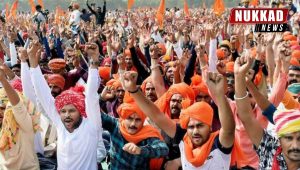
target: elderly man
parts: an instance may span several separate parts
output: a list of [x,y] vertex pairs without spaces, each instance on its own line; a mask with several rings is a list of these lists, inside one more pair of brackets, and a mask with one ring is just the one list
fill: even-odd
[[158,161],[157,165],[154,165],[152,158],[158,158],[163,157],[167,155],[169,150],[166,144],[162,141],[162,138],[158,130],[153,127],[149,125],[143,125],[146,117],[144,114],[135,103],[124,103],[118,107],[118,113],[120,116],[120,120],[114,118],[104,113],[101,113],[103,128],[109,131],[111,134],[112,147],[110,155],[111,157],[111,169],[148,169],[159,168],[163,160],[155,160]]
[[179,144],[180,148],[182,168],[185,169],[229,169],[230,165],[230,156],[234,140],[234,133],[235,125],[231,110],[224,94],[224,90],[223,85],[224,81],[222,76],[211,73],[208,74],[206,81],[210,90],[217,96],[217,102],[219,107],[220,119],[222,127],[219,132],[211,133],[210,130],[210,126],[212,122],[213,112],[212,108],[207,103],[203,102],[194,103],[194,104],[182,112],[180,119],[180,125],[170,119],[168,116],[163,113],[139,91],[136,85],[136,73],[130,72],[126,72],[124,76],[123,85],[125,90],[135,92],[131,94],[135,101],[145,114],[153,120],[157,125],[159,127]]
[[255,146],[259,157],[259,167],[262,169],[273,169],[271,170],[287,169],[296,170],[300,168],[300,145],[299,141],[300,137],[300,110],[294,110],[279,112],[274,118],[275,126],[275,130],[277,134],[277,137],[273,136],[263,129],[258,121],[252,113],[247,91],[246,90],[246,83],[245,78],[252,63],[251,57],[242,57],[235,62],[235,91],[236,91],[235,95],[237,106],[238,114],[246,130],[249,137]]
[[31,70],[31,75],[37,98],[40,102],[46,113],[57,129],[58,138],[57,147],[57,151],[58,169],[89,169],[93,170],[97,169],[97,146],[99,141],[103,149],[102,155],[105,157],[105,152],[102,137],[101,117],[96,114],[100,112],[99,97],[97,93],[100,79],[98,73],[99,52],[96,44],[89,44],[87,48],[87,54],[91,57],[87,87],[85,95],[83,95],[83,89],[78,87],[67,90],[62,93],[54,99],[44,78],[38,65],[39,58],[36,56],[29,56]]

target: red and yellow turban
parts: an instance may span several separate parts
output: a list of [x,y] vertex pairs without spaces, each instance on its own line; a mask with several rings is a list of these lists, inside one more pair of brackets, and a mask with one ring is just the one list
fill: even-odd
[[59,95],[55,98],[55,105],[58,112],[66,105],[73,104],[83,117],[87,117],[85,107],[85,97],[83,93],[84,91],[84,87],[82,86],[77,86],[65,91],[64,91]]
[[300,110],[288,110],[284,111],[281,111],[274,115],[275,129],[276,134],[277,132],[278,137],[281,137],[287,134],[288,134],[300,131]]

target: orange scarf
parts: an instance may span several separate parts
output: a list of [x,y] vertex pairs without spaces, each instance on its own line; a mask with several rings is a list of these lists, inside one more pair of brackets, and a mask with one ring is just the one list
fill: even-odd
[[[199,167],[203,165],[209,155],[211,151],[211,149],[214,143],[215,137],[219,134],[219,130],[215,132],[210,134],[208,141],[201,146],[194,149],[193,146],[191,139],[186,134],[183,139],[185,151],[185,154],[188,161],[195,167]],[[233,166],[237,165],[238,168],[241,168],[242,165],[247,165],[247,161],[248,162],[236,140],[234,140],[234,143],[233,148],[231,154],[231,164],[229,165]]]
[[[162,136],[161,135],[158,130],[153,127],[149,125],[143,126],[143,128],[135,134],[134,135],[128,134],[123,121],[121,119],[120,121],[120,130],[123,137],[129,142],[136,144],[148,138],[155,137],[161,139],[159,140],[163,140]],[[163,162],[164,158],[156,158],[150,160],[150,169],[153,170],[160,169]]]
[[220,132],[215,132],[211,134],[207,142],[205,143],[200,147],[194,148],[191,140],[186,133],[183,139],[185,151],[185,154],[187,159],[194,167],[198,167],[202,166],[209,155],[215,138],[219,133]]

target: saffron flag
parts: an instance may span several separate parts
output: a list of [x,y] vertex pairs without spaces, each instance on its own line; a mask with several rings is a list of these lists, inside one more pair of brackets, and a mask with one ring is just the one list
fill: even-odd
[[185,16],[190,17],[189,9],[188,5],[187,0],[184,0],[184,10]]
[[160,4],[158,8],[156,16],[159,27],[161,30],[163,27],[164,21],[165,7],[165,0],[161,0]]
[[7,20],[9,16],[9,5],[10,4],[6,3],[5,10],[5,19]]
[[257,5],[258,7],[259,0],[252,0],[250,4],[251,5],[256,7]]
[[30,4],[32,14],[34,14],[36,10],[35,7],[35,5],[34,0],[29,0],[29,6]]
[[44,5],[43,0],[37,0],[39,5],[43,8],[41,9],[44,9]]
[[16,19],[17,13],[18,4],[18,0],[14,0],[16,1],[12,4],[11,10],[10,8],[10,13],[8,19],[12,18],[11,17],[15,19]]
[[225,6],[223,0],[215,0],[215,2],[213,6],[214,13],[218,15],[221,15],[225,10]]
[[133,0],[128,0],[128,10],[130,10],[132,6],[133,6],[135,1]]

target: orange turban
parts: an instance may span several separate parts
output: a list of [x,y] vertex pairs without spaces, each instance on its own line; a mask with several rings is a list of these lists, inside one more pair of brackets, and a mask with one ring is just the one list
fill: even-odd
[[208,89],[206,85],[204,84],[206,83],[202,83],[199,85],[195,86],[191,86],[193,89],[196,97],[200,92],[208,95],[209,95]]
[[202,82],[202,77],[199,75],[195,74],[191,79],[191,86],[196,86],[201,84]]
[[190,106],[193,102],[194,104],[195,95],[193,89],[188,85],[184,83],[179,83],[177,84],[171,85],[167,92],[162,95],[155,103],[157,105],[161,112],[162,112],[171,117],[171,113],[169,104],[172,96],[175,94],[179,94],[182,95],[183,100],[182,103],[182,108],[186,108]]
[[187,129],[187,126],[190,120],[190,118],[192,118],[202,122],[210,126],[212,125],[213,115],[213,110],[210,105],[205,102],[197,102],[195,103],[186,109],[181,111],[180,118],[180,124],[183,129]]
[[114,79],[109,80],[107,83],[106,81],[106,86],[111,87],[109,86],[113,86],[114,82],[116,82],[116,80]]
[[54,85],[62,89],[64,89],[65,83],[65,78],[59,74],[52,74],[47,77],[47,81],[49,85]]
[[65,68],[66,64],[65,60],[64,59],[56,58],[51,60],[50,60],[48,64],[48,67],[52,70],[59,70]]
[[300,50],[294,50],[292,53],[292,58],[297,58],[295,59],[300,60]]
[[136,104],[136,103],[132,102],[134,103],[124,103],[119,106],[117,110],[118,113],[121,118],[121,119],[125,119],[129,117],[131,115],[135,113],[139,114],[137,115],[142,119],[143,123],[146,117],[145,115]]
[[294,46],[299,45],[299,42],[297,41],[290,41],[290,46]]
[[119,80],[115,80],[115,81],[112,85],[112,87],[116,90],[120,87],[122,87],[123,89],[121,82]]
[[297,41],[297,37],[293,35],[287,35],[282,38],[286,41]]
[[130,93],[126,91],[125,92],[123,100],[123,103],[133,103],[134,101],[134,100]]
[[292,57],[290,61],[290,64],[294,66],[300,66],[300,64],[298,60],[297,59],[297,58]]
[[99,67],[99,74],[101,78],[107,81],[110,79],[110,72],[111,68],[109,67]]
[[225,57],[225,52],[221,49],[217,49],[216,53],[219,60],[223,60]]
[[141,90],[145,93],[146,85],[148,83],[152,83],[152,79],[150,75],[148,78],[144,80],[141,86]]
[[158,43],[157,45],[158,47],[161,51],[161,55],[165,55],[167,50],[166,49],[165,45],[161,43]]
[[170,61],[171,59],[172,58],[168,55],[165,55],[163,58],[164,61]]
[[234,62],[230,62],[226,63],[226,72],[229,73],[234,73]]
[[287,36],[293,34],[289,31],[285,31],[283,34],[283,36]]

